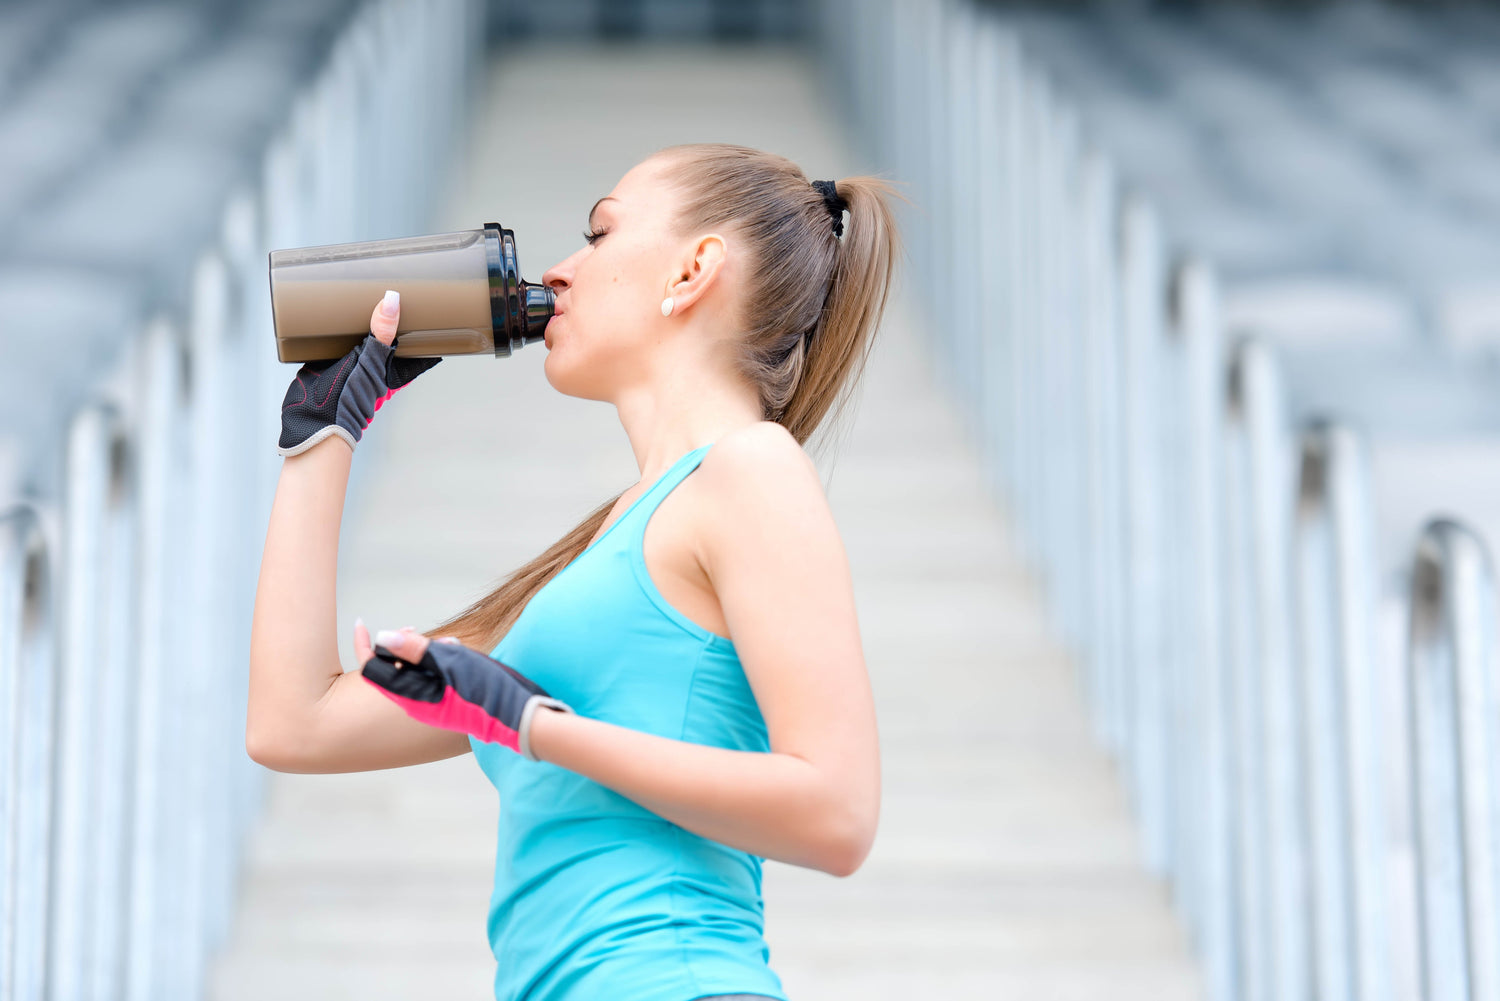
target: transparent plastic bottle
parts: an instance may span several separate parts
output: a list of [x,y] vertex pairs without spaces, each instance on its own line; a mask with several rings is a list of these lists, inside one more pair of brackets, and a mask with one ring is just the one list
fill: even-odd
[[415,237],[271,251],[269,258],[270,289],[278,359],[285,363],[340,358],[368,334],[371,312],[389,288],[402,295],[395,354],[422,357],[491,353],[497,357],[509,356],[516,348],[540,341],[553,312],[553,290],[521,280],[512,231],[491,222],[479,229]]

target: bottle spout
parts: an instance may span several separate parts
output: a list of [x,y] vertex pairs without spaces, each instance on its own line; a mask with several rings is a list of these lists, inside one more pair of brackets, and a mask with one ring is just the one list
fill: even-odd
[[546,286],[525,282],[520,276],[513,232],[497,223],[487,223],[484,227],[494,349],[495,357],[506,357],[525,345],[543,341],[546,326],[554,312],[555,293]]
[[523,344],[528,344],[543,340],[546,326],[554,314],[555,302],[555,293],[550,287],[529,283],[523,283],[524,291],[523,308],[527,318],[526,328],[528,332],[523,338]]

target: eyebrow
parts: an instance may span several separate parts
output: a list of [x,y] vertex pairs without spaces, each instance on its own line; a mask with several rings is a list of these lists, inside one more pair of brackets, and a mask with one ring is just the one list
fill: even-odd
[[591,228],[594,224],[593,220],[594,214],[601,203],[606,200],[620,200],[610,196],[603,196],[591,209],[588,218],[588,222]]

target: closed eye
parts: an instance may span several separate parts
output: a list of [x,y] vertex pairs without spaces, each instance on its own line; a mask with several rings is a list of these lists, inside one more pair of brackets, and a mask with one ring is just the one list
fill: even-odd
[[587,242],[591,245],[597,240],[605,235],[607,231],[585,231],[582,235]]

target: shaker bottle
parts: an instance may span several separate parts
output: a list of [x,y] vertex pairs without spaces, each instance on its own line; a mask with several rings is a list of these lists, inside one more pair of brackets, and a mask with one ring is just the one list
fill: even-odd
[[554,291],[520,279],[513,232],[489,222],[479,229],[425,236],[270,251],[269,258],[270,291],[278,359],[287,363],[340,358],[368,335],[371,311],[388,288],[400,292],[401,304],[395,355],[424,357],[492,353],[497,357],[509,356],[516,348],[542,340],[545,327],[553,314]]

